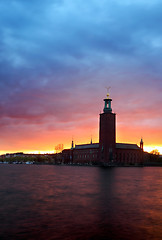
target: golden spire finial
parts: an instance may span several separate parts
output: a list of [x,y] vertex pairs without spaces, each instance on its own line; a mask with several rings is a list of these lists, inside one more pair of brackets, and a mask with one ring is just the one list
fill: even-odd
[[109,92],[109,89],[112,87],[108,86],[110,87],[106,87],[107,91],[107,99],[109,99],[109,94],[110,96]]

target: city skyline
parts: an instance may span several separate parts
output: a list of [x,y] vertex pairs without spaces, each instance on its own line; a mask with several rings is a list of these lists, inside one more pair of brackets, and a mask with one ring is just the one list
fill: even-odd
[[74,1],[35,1],[31,3],[18,0],[12,1],[2,1],[0,5],[0,32],[1,36],[0,79],[1,92],[0,97],[0,129],[1,133],[0,144],[0,154],[8,152],[53,152],[56,145],[62,143],[65,148],[69,148],[73,137],[76,144],[89,143],[92,135],[93,142],[98,142],[99,113],[103,111],[104,104],[103,100],[107,93],[105,87],[111,86],[110,93],[112,100],[112,108],[117,117],[117,142],[139,143],[142,136],[144,143],[144,151],[150,151],[157,148],[162,155],[162,111],[161,107],[162,99],[162,70],[161,66],[162,56],[161,30],[162,6],[161,1],[145,1],[125,0],[121,2],[117,0],[107,2],[92,0],[84,3],[80,0]]

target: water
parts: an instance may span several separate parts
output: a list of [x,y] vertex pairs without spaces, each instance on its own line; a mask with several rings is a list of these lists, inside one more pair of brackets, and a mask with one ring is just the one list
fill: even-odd
[[87,167],[81,167],[38,165],[8,165],[0,164],[0,239],[14,239],[18,240],[35,239],[39,240],[43,239],[48,240],[52,239],[81,240],[119,239],[142,240],[162,239],[162,168],[155,167],[133,168],[109,168]]

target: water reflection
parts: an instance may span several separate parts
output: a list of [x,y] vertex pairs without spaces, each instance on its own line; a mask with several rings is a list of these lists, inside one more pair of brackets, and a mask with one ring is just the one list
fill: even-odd
[[1,183],[0,190],[0,208],[1,212],[0,219],[2,232],[0,234],[0,239],[100,239],[161,239],[162,233],[161,227],[162,223],[162,195],[161,191],[162,183],[162,168],[102,168],[54,166],[42,166],[32,165],[26,166],[16,165],[6,166],[0,166]]

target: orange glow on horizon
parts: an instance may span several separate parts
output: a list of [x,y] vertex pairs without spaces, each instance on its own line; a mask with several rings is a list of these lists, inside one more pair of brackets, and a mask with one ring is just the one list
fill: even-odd
[[[23,150],[19,151],[20,150],[11,151],[5,152],[7,151],[0,151],[0,155],[8,153],[12,153],[21,152],[28,154],[52,154],[56,153],[56,150],[53,150],[49,149],[42,151],[44,150],[26,150],[25,148],[23,152]],[[162,154],[162,146],[152,145],[145,145],[144,147],[144,151],[147,152],[149,152],[150,154],[151,151],[157,149],[161,156]],[[69,149],[71,146],[72,145],[68,143],[64,145],[64,149]],[[74,143],[74,145],[77,144],[87,144],[91,142],[87,141],[86,142]],[[96,143],[99,141],[95,141],[92,143]],[[137,144],[138,146],[140,145],[138,144]]]
[[[19,152],[40,154],[51,153],[56,153],[55,148],[58,144],[63,144],[65,149],[69,149],[71,146],[72,139],[74,140],[74,144],[87,144],[91,142],[91,136],[93,143],[99,143],[99,116],[95,112],[95,114],[86,119],[82,119],[76,123],[75,121],[69,123],[62,123],[55,128],[49,127],[44,129],[40,124],[39,129],[32,128],[28,127],[25,131],[23,127],[18,129],[17,131],[13,131],[11,136],[10,131],[2,135],[3,141],[1,145],[1,149],[0,154],[13,153]],[[161,139],[162,133],[162,129],[157,126],[152,127],[150,126],[137,125],[132,121],[123,120],[121,115],[117,113],[116,132],[116,143],[130,143],[137,144],[139,147],[141,138],[142,136],[144,143],[144,151],[150,152],[153,150],[157,149],[162,156],[162,144]],[[51,122],[51,126],[53,126]]]
[[144,151],[149,152],[151,152],[153,150],[159,150],[157,151],[161,154],[159,155],[162,155],[162,146],[155,146],[151,145],[149,146],[144,146]]

